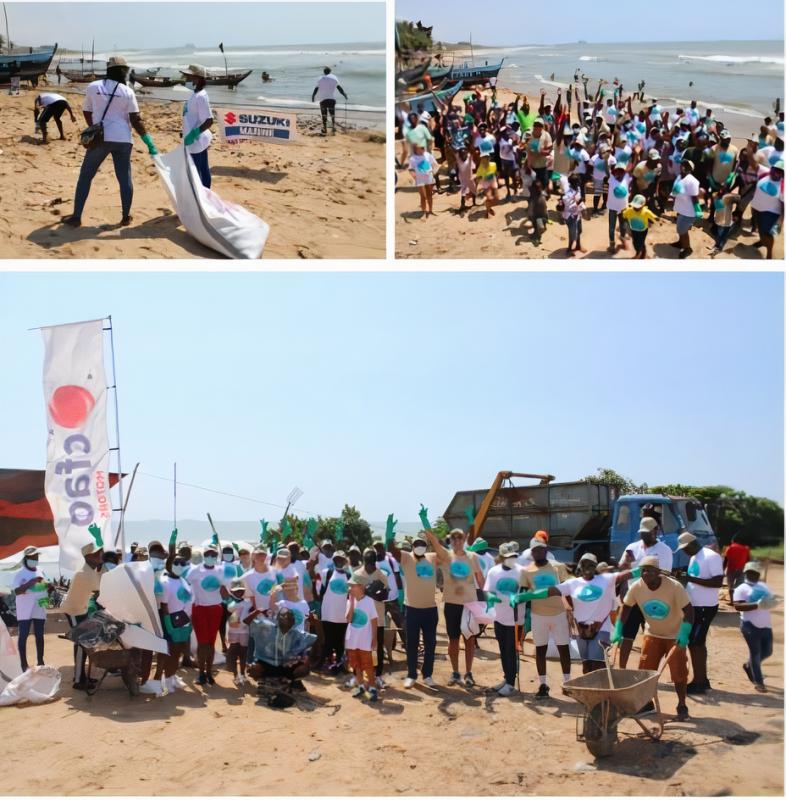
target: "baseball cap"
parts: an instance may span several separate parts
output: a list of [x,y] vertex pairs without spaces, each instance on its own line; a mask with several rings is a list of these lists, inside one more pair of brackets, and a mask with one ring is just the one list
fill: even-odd
[[656,530],[658,526],[658,522],[653,518],[649,517],[645,517],[641,519],[640,524],[638,531],[639,534],[646,532],[652,532]]
[[679,535],[678,540],[678,545],[677,549],[681,550],[692,543],[697,541],[696,537],[692,534],[686,531]]
[[544,541],[544,542],[548,542],[549,538],[549,534],[544,530],[538,530],[533,534],[533,538],[540,539]]
[[654,149],[650,149],[648,152],[648,158],[652,160],[660,160],[661,157],[659,152],[658,151]]
[[508,542],[501,545],[499,549],[499,553],[500,557],[504,558],[518,555],[518,549],[514,542]]
[[107,62],[107,68],[118,67],[123,67],[128,68],[128,65],[125,59],[121,56],[111,56]]
[[729,131],[725,129],[722,129],[719,135],[721,140],[722,139],[730,139],[731,135]]
[[756,561],[748,561],[745,565],[742,572],[754,571],[760,574],[762,570],[761,569],[761,564]]
[[640,560],[638,565],[640,568],[649,567],[659,568],[659,560],[657,556],[645,556]]
[[544,124],[545,124],[543,119],[539,117],[535,119],[533,123],[533,127],[537,125],[544,126]]
[[286,547],[281,547],[276,551],[276,555],[279,556],[291,557],[291,553],[289,549]]
[[638,194],[633,197],[630,204],[634,209],[638,209],[643,207],[645,205],[646,201],[642,195]]
[[204,546],[203,551],[203,555],[209,552],[218,553],[219,551],[219,546],[211,542]]
[[540,547],[541,548],[547,548],[547,544],[542,539],[538,538],[532,538],[529,543],[529,548],[531,549]]
[[344,550],[338,550],[334,552],[333,559],[340,558],[347,559],[347,556]]
[[39,552],[37,548],[33,546],[29,546],[24,549],[23,553],[23,557],[27,558],[34,555],[38,556]]
[[452,539],[458,536],[465,538],[466,536],[465,532],[459,528],[453,528],[449,533],[447,538]]
[[779,159],[773,166],[773,167],[782,171],[784,170],[784,163],[783,159]]
[[585,552],[579,560],[579,564],[583,561],[589,561],[593,563],[598,564],[597,556],[591,552]]
[[265,545],[261,544],[259,545],[258,545],[254,548],[253,553],[268,554],[268,549]]

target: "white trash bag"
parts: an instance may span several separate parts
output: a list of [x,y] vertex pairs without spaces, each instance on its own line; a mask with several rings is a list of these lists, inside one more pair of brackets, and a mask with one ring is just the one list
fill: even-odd
[[49,666],[32,667],[23,674],[17,647],[4,622],[0,619],[0,706],[28,703],[39,704],[53,700],[59,691],[61,682],[61,675],[56,668]]
[[256,259],[261,257],[269,232],[269,226],[261,219],[237,204],[222,200],[216,193],[202,185],[197,170],[185,148],[182,144],[170,153],[154,155],[153,160],[176,213],[187,232],[205,246],[233,259]]

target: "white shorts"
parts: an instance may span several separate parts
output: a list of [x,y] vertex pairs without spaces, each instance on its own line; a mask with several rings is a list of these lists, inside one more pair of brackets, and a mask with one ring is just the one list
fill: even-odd
[[537,647],[547,646],[551,637],[554,641],[555,645],[559,646],[568,645],[570,640],[570,633],[568,621],[566,613],[563,612],[555,615],[539,615],[532,612],[531,617],[532,633],[534,645]]

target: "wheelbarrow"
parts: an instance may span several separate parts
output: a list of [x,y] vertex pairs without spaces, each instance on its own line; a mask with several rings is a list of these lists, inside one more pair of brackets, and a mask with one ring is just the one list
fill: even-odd
[[[564,692],[585,706],[584,716],[577,718],[577,740],[585,743],[590,753],[597,758],[608,757],[612,754],[618,742],[618,724],[625,716],[630,716],[651,740],[658,741],[663,734],[664,721],[659,702],[657,690],[660,677],[677,649],[675,645],[669,652],[660,670],[622,669],[613,667],[617,648],[609,648],[605,651],[606,669],[599,669],[569,680],[564,685]],[[648,725],[635,715],[650,701],[654,702],[656,724]],[[614,650],[613,656],[609,657],[609,650]]]
[[[141,670],[141,661],[142,651],[138,648],[128,648],[122,647],[116,648],[93,650],[87,649],[88,662],[87,666],[88,688],[87,693],[90,697],[98,691],[107,675],[114,674],[119,674],[131,697],[139,696],[139,677]],[[94,667],[103,670],[101,676],[94,685],[92,682],[92,672]]]

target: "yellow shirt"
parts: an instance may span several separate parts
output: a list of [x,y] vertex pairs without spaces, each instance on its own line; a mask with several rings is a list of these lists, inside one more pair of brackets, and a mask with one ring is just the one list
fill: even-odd
[[674,579],[662,576],[660,585],[656,591],[650,590],[642,579],[636,580],[630,587],[624,598],[624,605],[629,606],[639,605],[646,622],[646,634],[658,638],[675,639],[683,619],[682,609],[690,603],[689,596],[681,584]]
[[401,550],[400,563],[404,575],[405,605],[414,608],[421,609],[436,607],[436,563],[437,557],[435,553],[427,553],[421,558],[416,558],[411,552]]
[[477,595],[475,586],[474,573],[480,573],[480,569],[474,554],[465,553],[458,555],[451,550],[444,548],[437,552],[437,561],[442,569],[444,578],[443,595],[445,603],[460,604],[477,601]]
[[650,225],[657,220],[656,215],[649,209],[645,206],[637,210],[630,206],[622,211],[622,217],[627,220],[632,231],[646,231]]
[[[535,591],[562,583],[568,578],[567,569],[563,563],[549,561],[546,565],[539,567],[534,563],[521,572],[521,584],[529,591]],[[565,606],[561,596],[556,596],[532,601],[531,610],[533,614],[552,616],[565,612]]]
[[93,569],[85,563],[82,569],[74,575],[66,595],[59,609],[63,613],[72,616],[86,615],[90,598],[93,593],[99,591],[102,571]]

